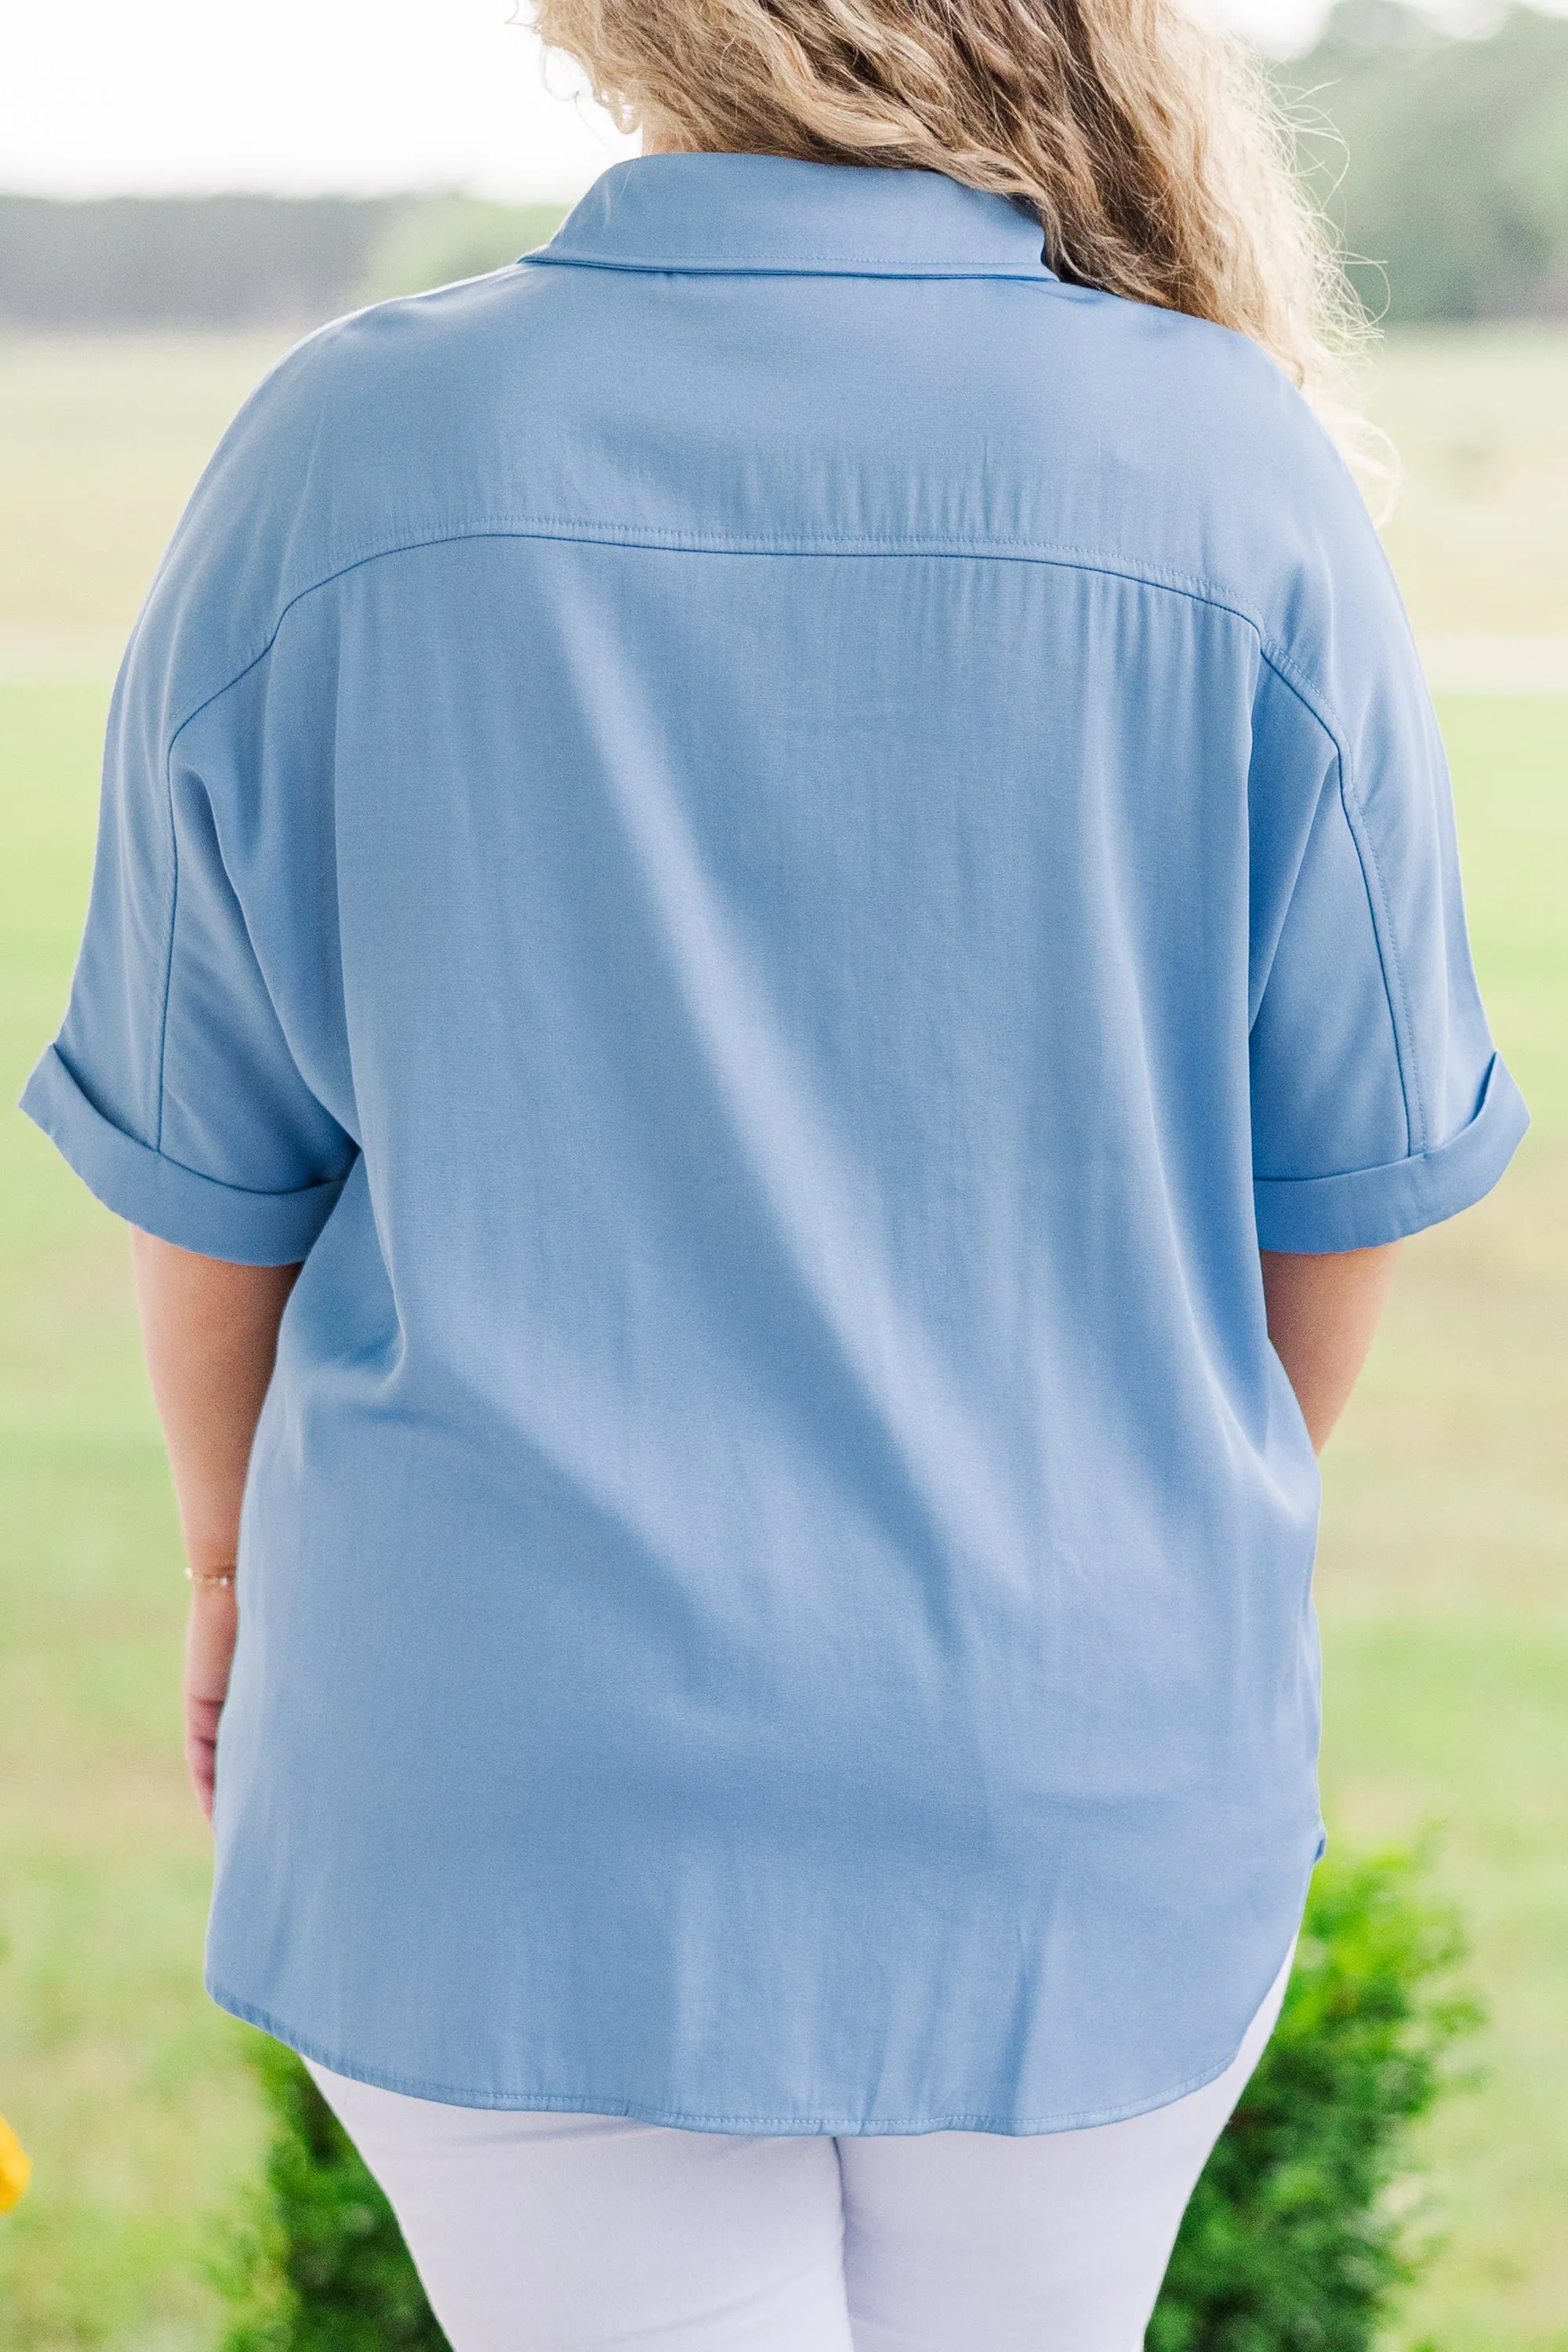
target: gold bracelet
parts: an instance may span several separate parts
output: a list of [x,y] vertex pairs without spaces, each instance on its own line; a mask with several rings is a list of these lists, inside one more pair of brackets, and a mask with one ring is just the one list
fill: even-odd
[[196,1572],[187,1564],[184,1572],[187,1580],[195,1585],[211,1585],[233,1587],[236,1581],[236,1570],[232,1568],[218,1570]]

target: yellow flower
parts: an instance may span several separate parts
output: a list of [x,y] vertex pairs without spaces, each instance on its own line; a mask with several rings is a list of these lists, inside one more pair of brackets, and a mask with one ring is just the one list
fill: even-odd
[[7,2210],[16,2204],[26,2189],[31,2173],[31,2163],[14,2130],[4,2117],[0,2116],[0,2212]]

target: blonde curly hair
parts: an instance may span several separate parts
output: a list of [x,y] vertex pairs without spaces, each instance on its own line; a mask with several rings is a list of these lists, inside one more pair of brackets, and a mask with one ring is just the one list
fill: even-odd
[[926,169],[1026,204],[1041,221],[1049,264],[1069,280],[1211,320],[1248,336],[1268,352],[1312,404],[1366,480],[1386,470],[1355,404],[1353,362],[1369,327],[1344,278],[1335,240],[1296,173],[1291,131],[1262,66],[1237,40],[1189,18],[1173,0],[535,0],[535,22],[545,43],[576,59],[619,126],[689,149],[773,153],[829,163]]

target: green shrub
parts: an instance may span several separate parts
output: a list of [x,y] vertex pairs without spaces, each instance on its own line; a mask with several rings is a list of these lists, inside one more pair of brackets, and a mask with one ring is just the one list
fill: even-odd
[[1423,1854],[1325,1860],[1315,1875],[1289,1993],[1275,2033],[1199,2183],[1185,2217],[1147,2338],[1149,2352],[1365,2352],[1386,2324],[1396,2292],[1414,2278],[1426,2251],[1415,2244],[1398,2190],[1409,2168],[1405,2134],[1445,2085],[1444,2053],[1480,2021],[1474,2000],[1452,1986],[1464,1945],[1456,1919],[1429,1896]]
[[[1478,2021],[1473,2001],[1449,1989],[1463,1946],[1454,1918],[1430,1899],[1423,1855],[1391,1853],[1324,1863],[1316,1874],[1289,1991],[1274,2037],[1194,2195],[1148,2336],[1149,2352],[1367,2352],[1420,2259],[1392,2190],[1406,2168],[1405,2132],[1443,2087],[1447,2046]],[[250,2036],[250,2055],[273,2120],[265,2195],[229,2267],[228,2284],[237,2307],[222,2352],[446,2352],[444,2337],[429,2310],[388,2206],[296,2056],[262,2035]]]
[[236,2308],[220,2352],[447,2352],[447,2341],[431,2312],[389,2206],[300,2061],[282,2044],[247,2030],[247,2055],[269,2111],[272,2128],[264,2189],[219,2274]]

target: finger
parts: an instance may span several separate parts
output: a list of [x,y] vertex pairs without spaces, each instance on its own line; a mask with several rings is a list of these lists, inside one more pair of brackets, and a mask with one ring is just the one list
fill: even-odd
[[192,1783],[205,1817],[211,1822],[216,1781],[216,1754],[218,1727],[227,1687],[237,1626],[237,1610],[232,1587],[198,1583],[193,1587],[187,1623],[183,1688],[185,1759]]
[[210,1826],[212,1821],[216,1786],[216,1740],[205,1740],[188,1730],[184,1746],[189,1778],[204,1817]]

